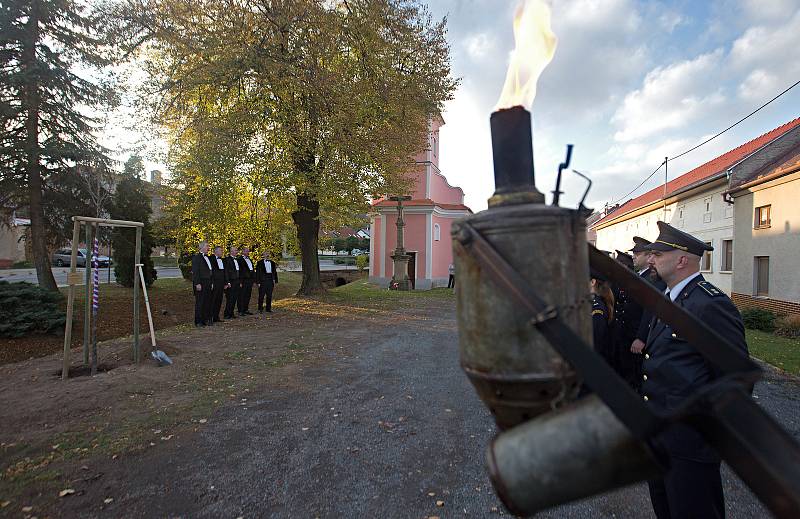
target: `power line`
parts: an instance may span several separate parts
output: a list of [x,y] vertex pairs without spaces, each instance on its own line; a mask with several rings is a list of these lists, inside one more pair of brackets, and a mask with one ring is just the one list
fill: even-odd
[[711,137],[687,150],[664,161],[634,189],[611,203],[613,205],[629,196],[636,191],[658,172],[667,161],[671,161],[681,157],[689,153],[710,142],[735,127],[755,114],[800,84],[800,79],[787,88],[748,114],[726,128]]

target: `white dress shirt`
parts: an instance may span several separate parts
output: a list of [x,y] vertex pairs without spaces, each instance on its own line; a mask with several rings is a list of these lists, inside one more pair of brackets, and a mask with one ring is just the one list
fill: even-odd
[[212,270],[212,267],[209,259],[208,256],[207,256],[203,254],[203,257],[206,262],[209,269],[210,270]]
[[219,269],[224,270],[224,265],[222,259],[218,257],[216,257],[217,264]]
[[266,272],[267,273],[272,273],[270,260],[263,260],[265,266]]
[[253,270],[253,266],[249,258],[249,257],[244,256],[246,257],[243,257],[247,265],[249,270],[251,271]]
[[236,270],[239,271],[239,267],[238,262],[235,257],[232,257],[231,255],[231,257],[233,260],[234,265]]

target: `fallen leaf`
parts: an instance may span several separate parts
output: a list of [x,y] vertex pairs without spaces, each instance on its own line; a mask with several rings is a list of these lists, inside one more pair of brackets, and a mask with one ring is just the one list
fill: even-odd
[[428,496],[433,497],[436,495],[434,492],[430,492],[429,491]]
[[114,460],[118,459],[118,455],[117,454],[113,454],[115,455],[112,455],[112,459]]
[[75,493],[75,490],[70,488],[66,489],[65,489],[59,492],[59,497],[64,497]]
[[437,500],[436,502],[436,506],[439,507],[443,507],[445,503],[445,502],[441,500]]
[[174,435],[171,434],[167,436],[163,436],[162,435],[161,440],[166,441],[171,439]]
[[108,498],[104,499],[104,501],[105,504],[109,504],[113,502],[115,500],[112,498]]
[[2,501],[4,502],[0,502],[0,508],[5,508],[12,502],[10,501]]
[[307,427],[303,427],[302,430],[305,431],[309,430],[309,428]]
[[32,511],[33,509],[33,507],[31,506],[26,506],[21,508],[21,511],[27,513]]

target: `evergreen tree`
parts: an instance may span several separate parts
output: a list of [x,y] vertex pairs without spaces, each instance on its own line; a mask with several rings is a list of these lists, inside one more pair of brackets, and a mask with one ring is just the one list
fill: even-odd
[[78,163],[89,161],[108,161],[102,148],[98,146],[91,132],[96,121],[80,111],[80,107],[98,107],[111,98],[110,90],[86,79],[77,73],[78,67],[84,70],[104,66],[109,62],[101,55],[103,44],[96,34],[97,21],[86,15],[79,3],[72,0],[14,0],[0,4],[0,123],[0,189],[15,207],[28,208],[31,225],[32,250],[40,286],[50,290],[58,290],[50,268],[49,249],[54,231],[46,215],[50,213],[47,201],[60,198],[52,193],[59,190],[54,178],[68,175]]
[[[157,277],[151,256],[153,247],[153,240],[150,222],[151,204],[147,185],[142,179],[144,169],[141,159],[135,155],[126,162],[121,181],[117,184],[111,211],[111,219],[143,222],[140,259],[144,267],[145,284],[150,287]],[[134,271],[135,259],[135,230],[130,228],[115,228],[113,234],[115,273],[117,283],[127,287],[132,287],[134,282],[134,275],[139,275]]]

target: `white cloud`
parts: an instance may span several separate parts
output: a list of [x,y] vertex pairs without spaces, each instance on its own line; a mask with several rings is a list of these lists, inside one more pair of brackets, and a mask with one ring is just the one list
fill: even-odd
[[739,85],[738,92],[740,98],[755,103],[764,100],[766,95],[771,92],[778,92],[780,87],[784,85],[779,84],[777,77],[771,73],[759,68],[752,71],[743,82]]
[[679,62],[663,67],[658,67],[647,74],[642,87],[628,94],[612,118],[612,122],[617,123],[621,128],[613,137],[618,141],[628,141],[645,138],[664,130],[684,127],[695,121],[702,111],[724,102],[725,98],[714,79],[718,77],[723,53],[720,48],[713,52],[701,55],[694,59]]
[[481,61],[487,57],[492,53],[496,51],[496,44],[494,38],[485,32],[475,34],[471,35],[464,40],[464,45],[468,54],[473,61]]
[[659,24],[666,32],[671,33],[680,25],[686,22],[686,18],[675,12],[664,12],[659,16],[658,21]]

